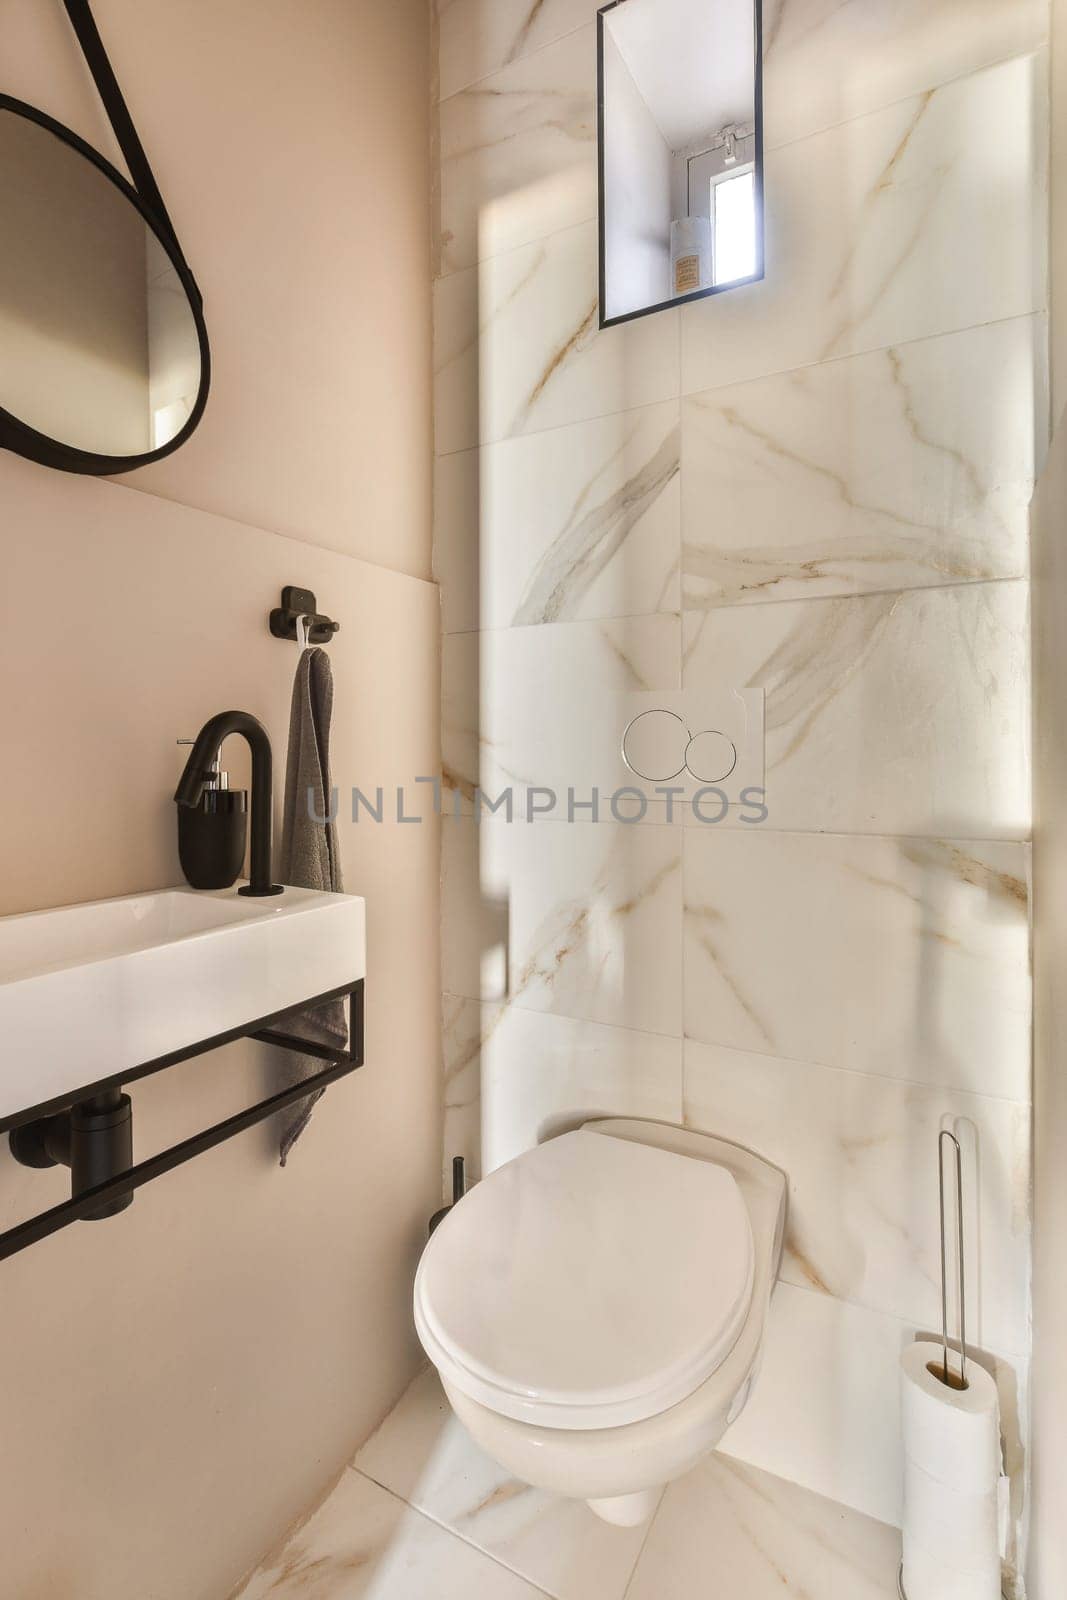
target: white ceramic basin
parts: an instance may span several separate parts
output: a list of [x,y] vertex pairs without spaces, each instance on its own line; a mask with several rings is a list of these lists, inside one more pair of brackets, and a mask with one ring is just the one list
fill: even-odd
[[291,888],[270,899],[240,897],[235,889],[213,892],[177,889],[0,918],[0,1123],[18,1113],[233,1030],[350,983],[365,975],[365,908],[362,898]]

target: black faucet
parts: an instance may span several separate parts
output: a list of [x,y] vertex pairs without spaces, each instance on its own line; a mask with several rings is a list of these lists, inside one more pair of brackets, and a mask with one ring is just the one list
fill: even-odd
[[223,740],[230,734],[239,733],[245,737],[252,752],[250,882],[237,892],[249,896],[268,896],[283,893],[283,886],[272,883],[271,859],[272,799],[272,753],[268,732],[253,715],[240,711],[225,711],[211,718],[197,736],[174,797],[179,806],[194,807],[199,804],[204,788],[212,775],[212,767]]

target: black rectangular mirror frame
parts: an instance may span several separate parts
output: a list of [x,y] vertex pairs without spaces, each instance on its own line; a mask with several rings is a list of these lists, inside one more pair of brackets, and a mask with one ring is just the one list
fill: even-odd
[[754,178],[758,227],[756,240],[757,270],[749,277],[695,291],[613,317],[606,317],[604,311],[607,296],[606,265],[604,32],[606,15],[628,0],[609,0],[597,12],[597,118],[598,174],[599,328],[603,330],[675,307],[681,306],[760,281],[765,275],[764,234],[764,194],[762,0],[752,0],[754,25]]

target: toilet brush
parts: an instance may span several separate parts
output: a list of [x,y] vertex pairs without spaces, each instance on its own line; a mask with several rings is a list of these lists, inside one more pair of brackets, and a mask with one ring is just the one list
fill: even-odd
[[437,1227],[453,1207],[463,1198],[466,1191],[465,1164],[465,1157],[457,1156],[452,1159],[452,1202],[435,1213],[432,1217],[429,1224],[429,1234],[432,1235]]

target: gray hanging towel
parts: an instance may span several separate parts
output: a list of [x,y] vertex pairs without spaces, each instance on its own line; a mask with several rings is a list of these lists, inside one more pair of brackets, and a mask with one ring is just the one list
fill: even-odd
[[[333,677],[328,655],[321,648],[308,648],[302,653],[294,681],[286,773],[280,879],[286,885],[336,892],[343,889],[331,795],[329,744],[333,697]],[[313,1042],[345,1050],[348,1034],[344,1002],[339,1000],[293,1013],[285,1022],[287,1030]],[[280,1164],[285,1166],[289,1152],[310,1119],[315,1102],[324,1091],[319,1089],[285,1113],[280,1142]],[[286,1053],[282,1075],[284,1087],[292,1086],[323,1065],[321,1061]]]

